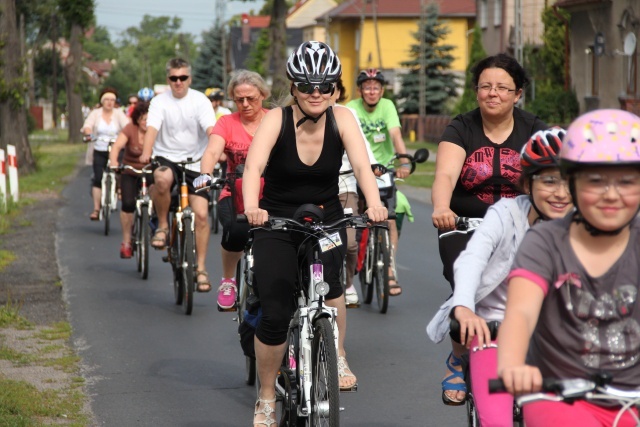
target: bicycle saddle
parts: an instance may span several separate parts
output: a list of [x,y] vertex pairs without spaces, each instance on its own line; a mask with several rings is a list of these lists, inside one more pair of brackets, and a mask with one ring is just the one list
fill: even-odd
[[293,216],[293,219],[301,223],[313,223],[322,222],[324,219],[324,210],[319,206],[312,204],[303,204],[296,210]]

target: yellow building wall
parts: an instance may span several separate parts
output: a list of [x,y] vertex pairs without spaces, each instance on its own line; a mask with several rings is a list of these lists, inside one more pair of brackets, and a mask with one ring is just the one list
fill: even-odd
[[[356,44],[356,35],[359,28],[359,21],[334,21],[330,24],[328,42],[337,51],[343,67],[343,81],[347,89],[352,88],[358,72],[355,68],[363,69],[367,68],[400,69],[404,68],[401,63],[410,59],[410,46],[419,42],[412,35],[418,31],[419,19],[378,19],[378,38],[382,60],[379,59],[375,28],[372,20],[365,20],[362,43],[359,53]],[[467,34],[470,28],[467,18],[442,20],[450,31],[442,43],[455,46],[451,53],[455,59],[452,64],[452,71],[464,72],[467,66],[469,54],[469,42]],[[349,95],[353,97],[353,88]]]

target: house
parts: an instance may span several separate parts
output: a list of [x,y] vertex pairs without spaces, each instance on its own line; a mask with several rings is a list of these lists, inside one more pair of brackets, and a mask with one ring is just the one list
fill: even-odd
[[[398,90],[400,86],[399,74],[407,72],[401,63],[410,59],[410,47],[418,42],[414,36],[418,29],[420,20],[421,4],[427,4],[419,0],[347,0],[317,19],[325,22],[327,30],[327,42],[339,55],[343,68],[343,80],[349,96],[355,96],[356,91],[355,80],[360,70],[368,68],[377,68],[384,72],[394,91]],[[469,35],[474,25],[476,11],[475,0],[431,0],[439,5],[440,19],[447,25],[450,31],[443,44],[456,46],[452,53],[455,58],[452,66],[453,72],[464,74],[468,61],[470,44]]]
[[600,108],[623,108],[640,115],[640,91],[638,87],[639,82],[637,69],[638,61],[637,37],[640,30],[640,0],[562,0],[555,4],[570,13],[570,53],[569,60],[571,80],[571,87],[575,90],[582,112]]
[[[484,48],[488,55],[494,55],[498,53],[508,53],[519,59],[518,49],[521,53],[523,45],[542,45],[542,35],[544,31],[544,26],[541,17],[544,8],[555,3],[555,0],[476,0],[477,22],[482,30],[482,39]],[[520,22],[515,18],[520,17]]]
[[314,40],[326,42],[326,33],[325,22],[316,20],[317,17],[322,15],[337,6],[336,0],[300,0],[289,9],[286,21],[287,28],[301,28],[303,32],[302,37],[302,41]]

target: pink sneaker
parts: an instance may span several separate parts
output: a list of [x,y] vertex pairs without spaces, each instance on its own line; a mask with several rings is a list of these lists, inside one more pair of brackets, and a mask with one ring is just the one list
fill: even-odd
[[220,308],[225,309],[230,309],[234,307],[236,300],[236,283],[235,279],[225,279],[223,278],[220,285],[218,289],[217,303]]

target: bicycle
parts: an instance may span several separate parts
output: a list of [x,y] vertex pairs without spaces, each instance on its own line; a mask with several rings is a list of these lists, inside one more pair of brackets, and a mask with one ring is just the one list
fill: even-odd
[[319,251],[329,250],[341,244],[335,237],[334,233],[345,227],[368,228],[367,217],[363,215],[342,218],[329,224],[324,224],[320,218],[305,217],[301,222],[290,218],[270,217],[266,225],[250,230],[291,231],[302,233],[307,237],[300,252],[306,255],[300,265],[296,292],[297,308],[292,317],[287,335],[287,349],[276,382],[276,411],[279,415],[279,425],[284,426],[324,425],[339,426],[339,399],[336,308],[324,305],[324,297],[329,291],[329,285],[324,280],[323,266],[319,258]]
[[[211,232],[214,234],[218,234],[220,224],[219,220],[217,207],[222,187],[211,187],[211,193],[209,203],[209,212],[211,228]],[[221,167],[220,163],[216,163],[213,172],[213,180],[224,179],[225,172]]]
[[[110,163],[108,160],[103,172],[101,183],[101,205],[99,213],[99,220],[104,221],[104,232],[105,236],[108,236],[110,231],[110,218],[111,212],[116,210],[117,201],[116,194],[117,193],[115,171],[110,167]],[[94,138],[90,136],[85,136],[82,141],[89,142],[104,141],[108,143],[107,154],[109,154],[116,139],[112,138],[100,137]]]
[[149,254],[151,234],[150,220],[153,210],[153,203],[148,193],[147,175],[153,174],[153,164],[148,164],[141,169],[137,169],[129,165],[124,165],[118,168],[117,171],[126,170],[130,170],[141,177],[139,189],[136,201],[136,207],[134,213],[134,218],[132,234],[133,238],[132,247],[135,257],[137,265],[137,269],[140,274],[142,279],[147,279],[149,270]]
[[195,288],[195,278],[197,273],[195,239],[195,214],[189,204],[189,197],[186,177],[187,165],[199,162],[189,158],[185,161],[175,162],[180,172],[179,193],[172,195],[171,206],[169,210],[169,243],[167,249],[167,255],[163,257],[163,261],[171,263],[173,274],[174,296],[176,305],[182,305],[185,315],[191,315],[193,308],[193,296]]
[[[373,301],[374,287],[378,305],[379,312],[383,314],[387,313],[390,293],[389,288],[389,281],[391,277],[396,277],[396,269],[394,253],[394,249],[392,245],[388,228],[376,227],[372,233],[363,232],[362,240],[367,239],[364,261],[359,273],[359,277],[364,304],[369,304]],[[423,163],[428,159],[429,153],[427,149],[418,149],[413,156],[408,154],[396,154],[387,166],[377,166],[383,171],[383,175],[377,178],[381,198],[386,205],[388,197],[392,195],[395,190],[395,179],[394,170],[389,168],[393,166],[396,160],[403,159],[409,159],[411,166],[410,174],[415,171],[417,163]],[[390,220],[396,219],[389,217]]]
[[[576,378],[566,379],[553,379],[547,378],[543,380],[542,392],[520,395],[515,398],[515,403],[520,407],[530,403],[541,401],[562,402],[570,403],[577,400],[594,401],[612,401],[620,404],[621,408],[614,420],[613,427],[617,426],[625,412],[629,412],[636,424],[640,426],[640,417],[630,408],[640,406],[640,389],[630,390],[622,390],[609,386],[613,376],[606,372],[600,372],[593,375],[591,379]],[[502,379],[489,380],[489,393],[495,393],[507,392]]]
[[[240,327],[248,314],[249,306],[257,303],[257,297],[254,292],[253,285],[253,264],[252,239],[251,236],[245,247],[242,258],[238,262],[236,269],[237,290],[236,297],[236,303],[234,308],[237,312],[236,320],[238,324],[238,331],[240,336]],[[256,364],[256,358],[245,354],[245,381],[247,385],[255,385],[257,377]]]

